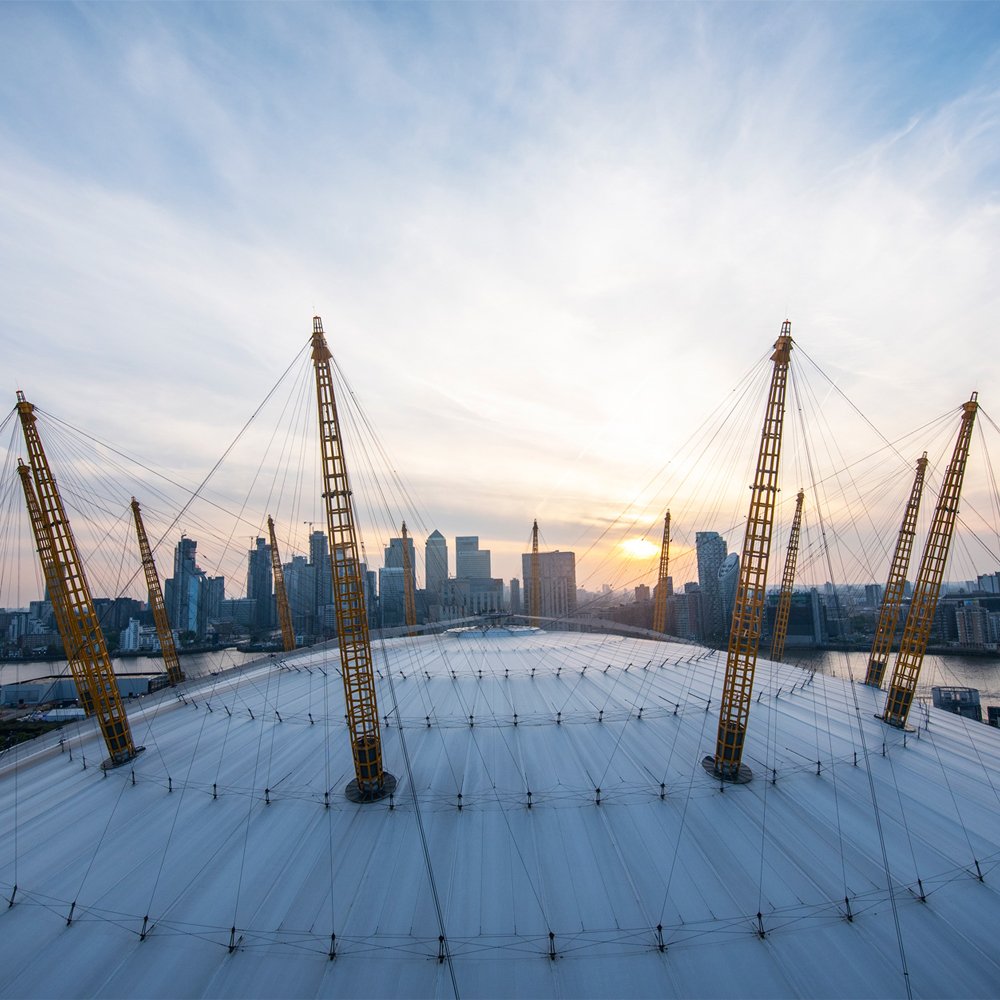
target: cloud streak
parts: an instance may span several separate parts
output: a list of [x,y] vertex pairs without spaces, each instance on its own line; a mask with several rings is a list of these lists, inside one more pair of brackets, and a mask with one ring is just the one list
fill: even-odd
[[[418,483],[428,523],[450,535],[478,530],[495,547],[523,538],[536,514],[561,527],[552,545],[576,544],[580,526],[627,505],[767,349],[787,312],[802,347],[891,439],[954,407],[974,389],[998,384],[996,352],[989,349],[997,313],[999,98],[997,29],[988,6],[958,8],[951,19],[923,9],[594,4],[567,6],[4,6],[0,98],[0,268],[6,372],[43,407],[197,481],[308,338],[311,313],[322,313],[332,347],[407,481]],[[671,488],[642,498],[643,515],[654,525]],[[719,501],[690,499],[691,510],[732,522]],[[862,455],[877,446],[859,430],[841,447]],[[513,557],[497,567],[506,577],[520,572]]]

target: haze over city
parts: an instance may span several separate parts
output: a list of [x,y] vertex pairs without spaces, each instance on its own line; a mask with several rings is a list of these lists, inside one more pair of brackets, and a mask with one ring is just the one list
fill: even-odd
[[[845,414],[827,473],[886,448],[872,428],[900,446],[892,487],[872,523],[889,546],[913,460],[927,447],[943,469],[961,402],[976,389],[989,416],[998,356],[990,346],[996,311],[998,102],[996,5],[905,6],[657,5],[45,6],[10,4],[1,7],[0,284],[8,392],[20,387],[43,410],[191,487],[198,485],[307,341],[312,313],[322,314],[335,357],[420,516],[414,533],[479,534],[503,577],[515,576],[535,516],[548,547],[578,551],[581,585],[650,583],[663,508],[676,505],[679,555],[698,529],[726,531],[735,550],[759,423],[759,393],[739,411],[726,404],[765,359],[786,315],[811,373],[802,397]],[[720,411],[739,421],[740,456],[701,451],[714,472],[698,471],[693,442],[704,427],[734,436]],[[251,455],[212,481],[230,511],[239,506],[255,467]],[[989,518],[988,482],[973,452],[968,503]],[[787,500],[809,478],[804,446],[788,458]],[[248,527],[215,559],[245,564]],[[959,578],[997,569],[978,551],[955,570]],[[628,567],[612,555],[647,536]],[[392,532],[390,519],[369,540],[376,554]],[[301,509],[300,544],[320,515]],[[913,432],[938,419],[932,445]],[[848,583],[879,578],[851,567]]]

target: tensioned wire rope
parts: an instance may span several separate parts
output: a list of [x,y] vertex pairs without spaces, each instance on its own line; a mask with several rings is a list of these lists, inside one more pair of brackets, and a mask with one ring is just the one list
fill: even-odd
[[[723,435],[727,428],[746,425],[768,376],[766,354],[744,376],[676,452],[633,497],[623,512],[617,515],[590,544],[581,558],[581,563],[617,529],[621,536],[633,532],[639,523],[646,524],[642,537],[657,536],[657,528],[662,525],[662,511],[672,510],[672,524],[683,524],[693,499],[686,504],[680,502],[685,487],[697,469],[705,470],[697,461],[711,453],[712,446],[722,441],[727,459],[713,465],[717,487],[706,490],[716,500],[705,516],[698,510],[697,515],[702,524],[716,520],[723,498],[723,491],[717,483],[725,480],[736,454],[741,454],[746,461],[746,450],[741,452],[738,443],[744,439],[744,434]],[[685,464],[689,467],[667,493],[664,485],[672,467]],[[606,555],[583,582],[595,576],[610,559]],[[646,521],[648,509],[654,506],[659,512],[652,524]],[[660,498],[656,501],[642,499],[650,496]]]
[[[110,821],[111,821],[109,817],[109,823],[110,825]],[[91,863],[92,864],[93,862],[93,858]],[[96,856],[96,851],[95,853],[95,858]],[[218,465],[215,467],[218,468]],[[99,844],[98,847],[99,849]]]

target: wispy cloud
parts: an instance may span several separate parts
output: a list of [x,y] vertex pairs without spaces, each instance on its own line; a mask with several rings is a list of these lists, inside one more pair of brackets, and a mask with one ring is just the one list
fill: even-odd
[[308,337],[312,312],[324,315],[331,344],[406,477],[419,484],[432,527],[520,541],[539,510],[567,529],[634,497],[771,343],[786,312],[803,347],[891,438],[958,404],[972,390],[998,384],[995,327],[1000,105],[997,28],[990,5],[958,8],[952,18],[895,7],[583,5],[2,6],[0,262],[5,372],[43,406],[174,469],[206,470]]

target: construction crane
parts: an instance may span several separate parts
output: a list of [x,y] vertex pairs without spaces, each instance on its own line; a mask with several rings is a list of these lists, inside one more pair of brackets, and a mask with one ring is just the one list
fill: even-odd
[[404,609],[405,623],[408,628],[416,627],[416,615],[413,571],[410,560],[407,531],[405,521],[403,521],[401,530],[402,540],[402,558]]
[[295,636],[281,561],[277,544],[273,518],[269,515],[267,520],[269,532],[272,569],[276,602],[281,629],[284,652],[290,652],[296,648]]
[[781,587],[772,636],[771,659],[779,662],[783,657],[789,619],[798,552],[804,495],[804,491],[800,489],[796,499],[796,506],[790,531]]
[[900,614],[906,581],[916,530],[916,525],[928,461],[926,451],[917,462],[915,476],[905,511],[890,569],[864,683],[875,688],[881,687]]
[[370,636],[352,499],[337,413],[330,354],[325,338],[321,318],[313,317],[312,356],[315,371],[324,498],[330,547],[332,586],[349,732],[356,776],[345,789],[348,798],[356,802],[375,801],[392,792],[396,785],[395,777],[383,769],[381,742]]
[[930,635],[958,511],[960,496],[978,403],[975,391],[970,400],[964,404],[961,424],[951,461],[947,468],[924,549],[890,684],[882,720],[896,728],[905,728]]
[[665,514],[658,575],[658,582],[656,588],[652,630],[658,633],[666,633],[666,627],[668,587],[670,528],[671,516],[669,510]]
[[533,521],[532,536],[532,544],[530,564],[531,578],[530,582],[529,603],[530,624],[535,627],[540,627],[541,602],[540,561],[538,543],[538,528],[537,519]]
[[740,572],[729,639],[715,754],[704,759],[702,764],[721,781],[748,782],[752,776],[749,768],[741,764],[764,611],[766,582],[776,499],[786,392],[792,342],[790,321],[785,320],[771,358],[773,368],[740,564]]
[[142,563],[147,585],[149,604],[153,614],[162,656],[170,685],[175,686],[184,680],[184,675],[181,669],[164,601],[157,571],[143,522],[139,503],[134,496],[131,503]]
[[33,406],[19,389],[17,393],[17,407],[34,482],[39,530],[49,538],[48,555],[51,560],[50,573],[60,580],[52,599],[62,604],[62,612],[56,615],[68,661],[78,663],[78,690],[87,710],[97,717],[109,755],[103,766],[107,768],[117,767],[133,759],[143,748],[135,747],[115,676],[68,517],[39,437]]

